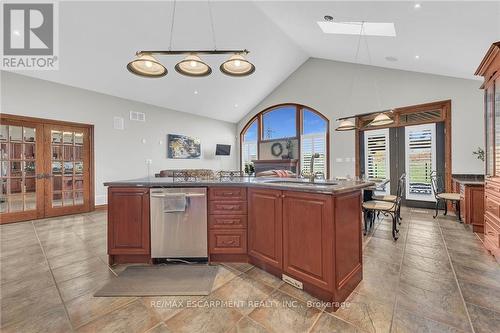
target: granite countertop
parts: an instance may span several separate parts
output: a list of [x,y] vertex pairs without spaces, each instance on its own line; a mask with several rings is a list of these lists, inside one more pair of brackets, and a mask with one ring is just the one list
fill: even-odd
[[188,181],[182,181],[168,177],[144,178],[129,180],[105,182],[104,185],[111,187],[148,187],[152,188],[165,187],[207,187],[234,186],[257,187],[267,188],[281,190],[289,190],[329,194],[336,194],[350,192],[354,190],[359,190],[374,185],[373,182],[350,180],[335,181],[333,180],[324,181],[318,180],[313,183],[303,179],[277,178],[267,178],[241,177],[225,180],[210,180]]
[[479,185],[484,185],[484,175],[463,174],[454,174],[453,176],[452,174],[452,179],[456,182],[460,184],[469,185],[476,185],[481,186]]

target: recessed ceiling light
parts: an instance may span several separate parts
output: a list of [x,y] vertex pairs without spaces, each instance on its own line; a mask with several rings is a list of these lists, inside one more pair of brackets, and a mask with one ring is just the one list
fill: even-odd
[[417,9],[421,8],[421,4],[419,3],[415,3],[414,8]]
[[415,55],[415,59],[418,60],[420,59],[420,56],[419,55]]
[[390,62],[395,62],[399,60],[395,57],[391,56],[386,56],[385,59]]
[[237,108],[238,106],[238,104],[234,104],[234,107]]
[[14,35],[19,36],[20,36],[20,32],[18,30],[14,30],[13,33]]
[[194,92],[195,95],[199,93],[198,92],[196,89]]
[[[317,23],[320,27],[324,33],[333,34],[361,35],[361,31],[364,36],[382,36],[395,37],[396,33],[394,23],[372,22],[334,22],[318,21]],[[363,26],[363,31],[360,30]]]

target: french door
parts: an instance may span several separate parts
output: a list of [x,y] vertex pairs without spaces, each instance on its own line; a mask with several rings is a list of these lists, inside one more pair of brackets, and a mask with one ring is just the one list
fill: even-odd
[[89,211],[93,208],[92,175],[91,161],[92,157],[92,126],[57,122],[52,123],[46,120],[14,116],[2,115],[0,136],[1,158],[0,183],[1,187],[0,206],[0,223],[5,223],[84,212]]

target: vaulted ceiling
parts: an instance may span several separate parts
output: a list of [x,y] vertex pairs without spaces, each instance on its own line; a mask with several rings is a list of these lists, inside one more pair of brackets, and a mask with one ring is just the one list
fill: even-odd
[[[167,76],[157,79],[147,79],[134,76],[124,68],[138,50],[153,49],[168,49],[173,1],[136,2],[124,1],[101,2],[89,1],[60,1],[59,26],[60,69],[56,71],[26,71],[21,74],[217,119],[234,122],[240,119],[310,57],[361,63],[385,67],[466,78],[471,78],[484,53],[492,42],[500,39],[500,2],[423,2],[419,9],[414,8],[415,2],[386,2],[238,1],[211,1],[217,49],[234,49],[245,48],[251,51],[248,58],[258,68],[253,75],[245,78],[230,78],[219,72],[218,67],[227,57],[221,56],[207,56],[203,59],[213,67],[213,74],[204,78],[186,78],[172,70],[179,57],[158,57],[170,72]],[[177,1],[172,44],[172,49],[214,49],[207,1]],[[367,37],[356,60],[355,55],[358,36],[325,35],[316,23],[325,15],[330,15],[340,21],[395,22],[397,37]]]

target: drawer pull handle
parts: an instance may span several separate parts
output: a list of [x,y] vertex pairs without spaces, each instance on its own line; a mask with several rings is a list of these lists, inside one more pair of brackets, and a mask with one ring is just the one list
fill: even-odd
[[230,240],[228,241],[223,241],[222,244],[225,245],[233,245],[235,242],[235,240]]
[[216,221],[220,224],[234,224],[238,222],[239,220],[232,219],[232,220],[225,219],[223,220],[218,220]]
[[234,210],[239,208],[239,206],[235,205],[220,205],[217,207],[225,210]]

